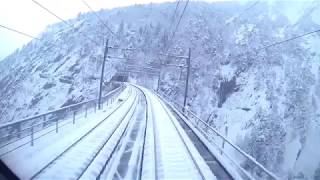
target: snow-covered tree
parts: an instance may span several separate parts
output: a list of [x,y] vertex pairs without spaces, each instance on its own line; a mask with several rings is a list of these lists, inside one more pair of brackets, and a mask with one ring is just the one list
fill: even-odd
[[[260,109],[256,114],[253,120],[253,126],[251,131],[246,137],[242,146],[246,152],[253,156],[257,161],[261,163],[266,167],[274,172],[279,172],[281,171],[280,167],[283,162],[283,155],[285,148],[285,137],[286,133],[282,123],[282,119],[276,112],[270,113],[264,110]],[[246,160],[245,166],[248,170],[253,171],[258,174],[263,172],[251,162]]]

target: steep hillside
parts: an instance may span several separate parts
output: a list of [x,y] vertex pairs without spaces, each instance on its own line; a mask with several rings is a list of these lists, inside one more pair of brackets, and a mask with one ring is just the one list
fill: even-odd
[[[116,34],[111,34],[93,13],[86,13],[68,21],[76,26],[72,29],[62,23],[51,25],[38,37],[43,41],[34,40],[8,57],[0,63],[0,106],[1,122],[13,121],[60,107],[67,104],[97,97],[100,72],[103,56],[105,38],[109,38],[110,46],[128,47],[139,49],[134,51],[109,50],[109,56],[125,56],[132,60],[125,60],[109,58],[106,69],[106,84],[119,69],[127,64],[159,64],[160,59],[164,64],[184,64],[181,60],[160,56],[158,52],[187,55],[188,48],[191,48],[191,71],[188,107],[222,132],[228,125],[230,138],[269,169],[282,177],[289,177],[293,179],[316,179],[320,177],[320,151],[318,151],[320,135],[320,77],[320,51],[320,33],[258,51],[254,51],[269,44],[320,28],[316,17],[320,14],[319,1],[312,1],[306,4],[283,2],[261,2],[248,10],[244,10],[251,4],[241,4],[233,2],[213,3],[190,2],[173,40],[172,31],[180,16],[174,16],[174,24],[170,26],[175,5],[174,3],[140,5],[110,10],[102,10],[97,13]],[[184,69],[162,65],[160,91],[167,94],[181,103],[183,97],[186,74]],[[151,88],[156,88],[158,76],[141,73],[130,73],[130,80],[139,82]],[[182,13],[182,6],[179,7],[178,14]],[[293,17],[297,12],[301,16]]]

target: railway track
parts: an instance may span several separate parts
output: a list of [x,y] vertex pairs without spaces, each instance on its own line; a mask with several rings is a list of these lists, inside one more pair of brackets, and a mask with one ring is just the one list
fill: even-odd
[[137,95],[133,95],[125,101],[120,104],[116,109],[84,135],[66,149],[31,177],[31,179],[80,179],[85,173],[89,168],[98,156],[106,147],[111,139],[118,133],[123,130],[126,126],[131,117],[129,116],[134,113],[135,108],[137,99]]
[[150,93],[145,89],[140,89],[144,91],[146,97],[149,102],[149,113],[150,113],[148,121],[147,135],[152,137],[147,137],[146,150],[145,155],[144,169],[142,169],[142,179],[212,179],[216,179],[212,172],[194,146],[188,137],[175,119],[162,102],[154,95]]
[[138,87],[134,87],[139,91],[142,98],[140,98],[139,105],[137,112],[137,117],[132,119],[132,121],[127,129],[126,128],[127,132],[123,133],[121,140],[114,146],[112,155],[110,155],[108,159],[106,159],[104,168],[100,172],[96,179],[142,179],[142,173],[145,147],[147,126],[149,113],[148,112],[148,102],[144,93]]
[[58,156],[48,163],[31,177],[31,179],[134,179],[138,180],[143,179],[216,179],[211,170],[206,163],[204,159],[177,120],[170,111],[160,99],[149,91],[133,84],[132,89],[132,94],[105,118],[62,152]]

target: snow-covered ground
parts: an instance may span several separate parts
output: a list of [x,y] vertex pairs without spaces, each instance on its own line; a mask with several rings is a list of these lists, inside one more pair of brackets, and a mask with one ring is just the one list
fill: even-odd
[[[118,99],[123,99],[123,101],[116,100],[113,104],[106,106],[104,110],[95,111],[89,111],[86,119],[83,115],[78,117],[75,124],[72,124],[72,119],[65,120],[56,134],[54,126],[34,134],[35,139],[33,147],[28,142],[31,137],[26,137],[1,149],[0,153],[5,154],[0,158],[22,179],[68,179],[72,178],[93,179],[99,176],[109,179],[113,177],[117,174],[127,179],[136,176],[139,171],[139,166],[143,167],[141,177],[147,179],[157,177],[157,179],[216,179],[214,175],[178,122],[157,96],[153,92],[141,87],[146,96],[146,100],[139,89],[133,86],[129,86],[119,95]],[[123,175],[119,170],[124,160],[127,170]],[[126,160],[125,155],[130,150],[131,154],[130,159]],[[132,140],[133,134],[136,134],[136,138]],[[144,132],[146,132],[146,137],[144,138]],[[143,115],[147,111],[147,116]]]
[[[68,102],[79,102],[97,97],[100,71],[103,57],[103,41],[106,36],[110,37],[109,45],[142,49],[142,51],[123,52],[115,50],[108,51],[110,56],[130,57],[127,61],[111,58],[107,60],[105,78],[107,82],[128,63],[142,65],[155,64],[157,69],[162,69],[161,76],[160,91],[167,94],[181,103],[184,95],[185,71],[174,67],[159,66],[159,58],[163,63],[184,64],[184,60],[157,56],[159,52],[186,55],[191,47],[191,67],[188,106],[198,115],[223,133],[226,124],[229,128],[228,137],[270,170],[280,176],[286,177],[290,176],[297,179],[313,179],[320,174],[320,158],[313,158],[320,155],[313,149],[319,149],[320,127],[320,105],[319,32],[265,49],[255,53],[255,49],[299,35],[319,29],[320,0],[292,1],[280,1],[270,0],[254,2],[248,1],[227,1],[210,3],[202,2],[190,2],[186,10],[173,40],[170,39],[170,21],[177,22],[179,16],[172,16],[177,3],[170,3],[141,5],[98,11],[100,17],[108,21],[108,25],[117,35],[113,38],[92,12],[81,14],[68,22],[75,25],[75,29],[65,27],[63,23],[51,24],[39,37],[40,41],[34,40],[0,62],[0,123],[11,122],[61,107]],[[130,73],[129,81],[143,83],[147,87],[155,87],[158,76],[150,76],[143,73]],[[223,81],[233,82],[232,87],[221,97]],[[99,46],[84,37],[84,32],[99,44]],[[176,12],[181,15],[183,6],[179,6]],[[52,42],[60,47],[51,46]],[[252,4],[256,5],[248,9]]]
[[[204,160],[191,142],[187,135],[185,134],[177,121],[169,111],[161,104],[161,100],[154,94],[150,91],[146,89],[142,88],[147,96],[149,106],[151,113],[149,121],[151,121],[153,130],[154,138],[153,143],[148,143],[149,146],[154,146],[155,151],[156,155],[151,163],[145,164],[145,166],[156,166],[155,171],[157,172],[156,175],[158,179],[201,179],[203,176],[206,179],[216,179],[207,165]],[[150,173],[146,173],[144,177],[145,179],[149,179],[153,177]]]
[[[72,124],[72,119],[65,120],[64,123],[69,123],[64,126],[59,128],[59,132],[57,133],[54,131],[34,141],[34,146],[30,146],[29,143],[1,157],[2,160],[22,179],[28,179],[31,177],[48,163],[51,161],[68,147],[75,142],[99,123],[104,120],[105,117],[112,112],[120,105],[118,101],[110,106],[104,105],[105,109],[101,111],[97,111],[97,113],[89,112],[87,118],[81,117],[77,119],[75,124]],[[0,150],[2,152],[6,152],[30,140],[30,137],[26,137],[21,140],[14,143]],[[52,129],[56,129],[53,127],[37,133],[33,136],[36,138],[46,133]],[[119,97],[124,99],[128,95],[128,91],[124,91]],[[62,175],[60,172],[55,175]],[[65,165],[70,165],[69,161],[67,164]]]

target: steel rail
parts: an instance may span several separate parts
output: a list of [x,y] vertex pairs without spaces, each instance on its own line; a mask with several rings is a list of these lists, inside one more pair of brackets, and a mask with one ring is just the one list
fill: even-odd
[[[158,136],[156,124],[155,120],[154,113],[152,113],[153,126],[154,140],[154,151],[155,167],[155,179],[157,180],[159,179],[158,174],[157,168],[158,166],[158,158],[157,153],[158,155],[157,146],[157,136]],[[151,111],[153,111],[153,107],[151,104],[150,108],[151,106]]]
[[182,136],[181,132],[178,130],[177,125],[172,121],[174,121],[172,117],[171,115],[170,117],[170,112],[168,110],[164,105],[163,102],[159,101],[159,98],[158,100],[160,103],[163,109],[164,109],[168,116],[170,120],[170,121],[174,127],[175,129],[178,133],[178,134],[186,149],[193,162],[193,163],[196,167],[196,168],[200,175],[203,180],[205,180],[206,179],[204,174],[202,173],[201,169],[198,164],[195,158],[191,152],[191,151],[188,146],[186,142],[185,143],[185,139]]
[[[129,123],[130,125],[129,121],[133,116],[136,110],[137,106],[138,105],[136,105],[133,112],[130,117],[125,127],[125,128],[121,134],[121,135],[115,146],[113,148],[105,163],[104,163],[102,168],[99,172],[99,173],[96,178],[96,180],[99,180],[104,171],[105,171],[106,167],[116,151],[117,147],[118,148],[122,138],[127,130]],[[128,111],[126,112],[119,122],[118,126],[108,138],[107,142],[109,140],[115,132],[120,125],[122,124],[122,120],[126,117],[127,117],[127,115],[132,108],[135,103],[136,99],[136,96],[135,99]],[[76,179],[80,179],[84,172],[83,173]],[[93,162],[92,160],[89,165]],[[89,167],[88,165],[86,169]],[[101,147],[100,151],[102,149]]]
[[[86,166],[80,174],[76,179],[80,179],[90,166],[96,158],[100,153],[105,146],[109,141],[114,134],[118,129],[123,122],[124,124],[123,120],[127,117],[127,115],[132,109],[134,104],[135,104],[137,96],[135,96],[135,98],[131,106],[130,107],[124,115],[120,118],[119,122],[113,130],[111,134],[105,141],[99,149],[94,155]],[[128,127],[129,123],[129,120],[126,125],[124,130],[123,131],[117,144],[112,152],[115,151],[115,150],[119,143],[126,131]],[[132,114],[129,119],[131,119],[133,116],[136,109],[136,107],[135,107]],[[113,154],[114,153],[111,153],[108,159],[112,159],[111,158]]]
[[[68,106],[63,107],[56,110],[50,111],[31,117],[30,117],[16,121],[7,123],[0,125],[0,129],[5,128],[12,125],[24,122],[35,119],[51,114],[65,110],[70,109],[86,104],[97,101],[99,99],[95,98],[97,99],[93,99],[86,101],[82,102]],[[110,92],[105,96],[102,98],[107,98],[111,96],[123,88],[123,85],[119,86],[121,87],[118,87]]]
[[148,122],[149,115],[148,111],[148,107],[149,103],[148,102],[147,97],[143,90],[136,86],[135,87],[140,90],[145,99],[145,108],[146,106],[145,111],[145,126],[143,134],[143,141],[141,150],[140,155],[141,153],[141,157],[139,161],[139,167],[138,176],[138,180],[141,180],[142,178],[142,174],[144,159],[144,154],[146,141],[146,137]]
[[[157,148],[157,131],[154,115],[155,114],[151,113],[152,122],[153,138],[154,157],[154,172],[155,180],[156,180],[160,179],[158,177],[158,173],[157,169],[158,165],[158,160],[157,160],[158,158],[157,153],[158,155]],[[134,86],[141,90],[145,96],[146,97],[146,101],[149,101],[150,102],[150,99],[141,87],[134,85],[132,86]],[[150,111],[153,112],[153,106],[150,104]]]
[[30,179],[34,179],[39,175],[52,164],[61,157],[67,152],[77,145],[80,142],[84,139],[90,134],[97,128],[102,124],[115,112],[121,107],[122,107],[124,103],[128,101],[128,97],[125,102],[124,100],[119,106],[118,106],[109,114],[101,121],[92,128],[82,136],[79,139],[73,143],[66,149],[53,159],[31,177]]
[[[215,134],[221,138],[237,151],[241,154],[246,158],[252,162],[262,170],[269,176],[276,180],[280,180],[280,178],[275,175],[275,174],[268,170],[261,164],[251,156],[242,150],[236,145],[228,139],[217,130],[212,127],[207,123],[204,121],[193,112],[192,111],[182,107],[182,106],[176,103],[175,104],[181,107],[186,111],[194,117],[199,121],[203,123],[206,127],[213,131]],[[158,94],[164,101],[165,99],[161,96],[163,95]],[[187,117],[189,116],[184,113],[181,114],[183,114]],[[165,97],[169,98],[168,96],[164,95]]]
[[[1,154],[0,153],[0,158],[6,155],[7,154],[8,154],[30,143],[33,140],[28,140],[27,142],[23,143],[16,147],[12,149]],[[39,136],[34,138],[33,141],[34,141],[41,138],[42,137],[52,132],[56,131],[55,127],[54,129],[51,130]],[[71,119],[70,122],[67,122],[59,126],[59,128],[64,127],[64,126],[69,124],[73,121]],[[1,147],[2,148],[6,146],[15,142],[18,142],[16,141],[12,142],[11,142],[6,145]],[[30,135],[28,135],[22,138],[21,139],[28,137]],[[37,131],[34,133],[42,131],[40,130],[41,131]],[[51,127],[53,126],[48,126]]]
[[[14,136],[16,136],[20,134],[21,135],[24,131],[29,132],[28,130],[32,129],[33,128],[44,124],[50,122],[55,123],[55,122],[60,120],[58,119],[47,119],[46,121],[40,120],[41,122],[34,124],[34,122],[31,122],[32,125],[27,127],[28,128],[26,128],[19,130],[19,132],[9,134],[5,136],[0,137],[0,139],[3,139],[8,138]],[[0,149],[8,145],[18,141],[24,138],[25,138],[31,134],[28,134],[24,136],[19,138],[14,141],[9,141],[7,144],[3,145],[0,146]],[[40,129],[33,132],[36,133],[44,130],[54,126],[54,124],[51,124],[51,125],[44,127],[43,127]],[[74,121],[71,118],[70,122]],[[57,127],[61,127],[63,126],[59,126]]]
[[[205,145],[203,138],[207,138],[206,139],[209,143],[213,143],[217,149],[221,151],[219,152],[223,152],[223,150],[216,142],[212,141],[208,138],[208,136],[207,132],[203,132],[205,131],[199,127],[196,127],[199,125],[194,122],[193,121],[189,122],[187,120],[188,117],[184,114],[183,114],[173,105],[166,101],[161,97],[160,98],[164,100],[166,104],[170,105],[169,106],[185,123],[199,138]],[[238,168],[244,173],[246,177],[247,177],[251,180],[254,180],[254,178],[242,167],[231,158],[228,154],[224,152],[223,154]],[[209,148],[211,147],[207,147],[207,148],[218,161],[219,161],[219,157],[214,155],[213,151]],[[232,176],[235,180],[237,176],[233,176],[232,173],[228,172],[227,168],[226,171],[230,174],[231,178]],[[219,162],[222,166],[223,166],[221,162]],[[204,137],[199,137],[202,135]],[[198,132],[196,131],[197,129],[198,131]],[[224,166],[223,168],[225,168]]]
[[[31,135],[32,137],[33,135],[33,134],[37,133],[52,127],[55,125],[53,124],[52,124],[46,127],[33,131],[34,130],[33,128],[50,121],[54,123],[55,122],[59,121],[59,119],[56,120],[56,121],[52,119],[49,119],[36,124],[35,125],[33,124],[29,127],[26,128],[22,130],[20,130],[16,133],[11,134],[1,137],[0,138],[1,139],[9,138],[14,136],[21,135],[25,130],[27,133],[27,134],[23,136],[13,140],[14,141],[10,141],[10,140],[6,143],[0,146],[0,150],[1,149],[9,145],[19,141]],[[23,146],[29,143],[34,141],[34,140],[38,139],[43,136],[48,134],[51,132],[55,131],[59,128],[64,126],[74,121],[75,120],[70,120],[69,122],[65,123],[62,125],[56,125],[56,128],[38,137],[28,141],[27,142],[22,144],[7,152],[0,154],[0,158],[1,157]],[[116,91],[111,95],[113,95],[118,92],[118,93],[121,91]],[[31,130],[31,132],[29,134],[27,130]]]
[[[141,158],[140,158],[138,163],[139,169],[137,175],[137,179],[141,180],[142,178],[142,173],[144,158],[145,145],[146,141],[146,136],[148,121],[148,103],[147,98],[144,92],[138,87],[132,84],[132,86],[133,86],[139,90],[145,98],[146,102],[146,107],[145,112],[146,110],[145,117],[145,124],[142,139],[143,137],[142,147],[140,151]],[[126,130],[127,132],[127,129],[129,122],[128,123],[125,130],[123,132],[119,140],[116,145],[115,145],[113,150],[110,155],[99,174],[96,178],[97,179],[101,179],[101,176],[105,170],[106,167],[114,154],[116,149],[118,148],[123,137],[125,133]],[[132,117],[133,115],[135,113],[132,113]]]
[[[43,131],[54,126],[54,124],[48,125],[50,126],[43,127],[40,129],[34,131],[34,129],[33,128],[45,123],[50,122],[54,122],[52,123],[59,121],[59,119],[48,119],[46,120],[36,124],[32,124],[35,122],[31,122],[32,125],[28,127],[18,131],[17,133],[13,133],[5,136],[0,137],[0,139],[3,139],[13,137],[18,135],[21,135],[17,138],[12,141],[8,140],[8,142],[4,144],[1,145],[0,148],[1,149],[9,145],[19,141],[31,135],[32,137],[33,135],[34,134]],[[74,121],[73,119],[69,119],[71,120],[66,122],[68,123],[64,123],[61,125],[56,125],[56,128],[38,137],[28,141],[27,142],[20,145],[11,150],[4,153],[0,154],[0,158],[1,157],[33,141],[39,139],[39,138],[52,132],[55,131],[59,128],[64,126]],[[111,96],[115,95],[115,93],[120,93],[121,88],[120,90],[116,91],[110,93]],[[25,130],[28,133],[25,135],[21,136],[22,135]],[[108,96],[106,96],[102,98],[106,98]],[[30,130],[31,130],[31,132],[27,131]],[[116,88],[115,90],[117,90]]]

